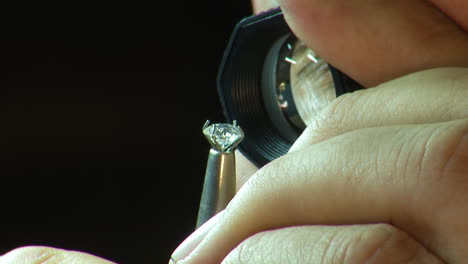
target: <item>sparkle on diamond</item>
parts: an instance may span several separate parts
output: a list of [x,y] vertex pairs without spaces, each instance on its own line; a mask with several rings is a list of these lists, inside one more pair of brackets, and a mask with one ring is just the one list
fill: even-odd
[[240,127],[230,124],[214,124],[207,127],[203,130],[204,135],[206,136],[212,146],[219,150],[223,152],[229,152],[233,150],[240,142],[243,138],[244,134]]

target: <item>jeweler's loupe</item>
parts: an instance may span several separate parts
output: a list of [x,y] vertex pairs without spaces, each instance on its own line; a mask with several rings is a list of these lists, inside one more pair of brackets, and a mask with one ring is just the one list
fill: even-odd
[[297,139],[308,123],[329,103],[338,96],[363,88],[359,84],[337,69],[328,64],[296,38],[287,25],[279,8],[256,16],[248,17],[237,24],[232,35],[222,61],[218,75],[218,91],[225,116],[228,122],[236,120],[245,132],[245,138],[238,148],[249,160],[259,167],[287,153],[293,143]]

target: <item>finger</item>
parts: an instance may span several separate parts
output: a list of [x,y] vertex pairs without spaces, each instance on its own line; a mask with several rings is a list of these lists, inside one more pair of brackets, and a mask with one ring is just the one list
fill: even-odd
[[40,246],[29,246],[15,249],[2,256],[0,259],[0,264],[39,264],[46,263],[67,264],[71,263],[80,264],[114,264],[116,263],[92,255],[76,251],[70,251],[66,250]]
[[311,146],[305,149],[288,154],[264,167],[247,182],[225,210],[223,216],[201,243],[187,258],[185,264],[217,264],[238,244],[247,237],[262,231],[289,226],[318,224],[337,225],[347,224],[390,223],[407,232],[448,263],[454,263],[468,258],[468,245],[463,239],[468,236],[468,228],[465,221],[468,216],[468,201],[466,193],[468,167],[468,119],[442,123],[361,129]]
[[254,14],[258,14],[260,13],[276,7],[278,7],[279,4],[278,4],[277,0],[252,0],[252,6]]
[[468,32],[468,2],[464,0],[430,0],[428,1],[432,3],[460,25],[464,30]]
[[350,264],[373,263],[385,264],[402,263],[427,264],[438,264],[442,262],[420,244],[405,233],[390,225],[382,224],[375,224],[371,225],[339,226],[308,226],[292,227],[258,233],[246,239],[239,245],[223,260],[222,264],[250,263],[255,264],[313,263],[330,264]]
[[194,250],[201,242],[206,235],[216,223],[218,219],[223,212],[221,211],[207,221],[202,225],[195,230],[190,236],[185,239],[179,247],[175,249],[171,256],[171,258],[169,262],[170,264],[175,263],[179,260],[184,258],[189,255],[190,252]]
[[453,21],[431,4],[426,1],[414,0],[397,0],[393,1],[379,0],[279,0],[280,4],[289,25],[298,38],[325,60],[367,87],[374,86],[386,81],[414,72],[431,68],[449,66],[468,66],[468,41],[466,33]]
[[468,86],[468,68],[438,68],[415,73],[391,81],[374,88],[362,90],[339,97],[324,109],[319,116],[314,119],[289,151],[295,151],[302,148],[348,132],[363,128],[394,125],[432,123],[460,119],[468,117]]
[[[323,110],[320,115],[313,120],[308,120],[309,125],[291,148],[290,152],[295,151],[345,133],[364,128],[395,125],[434,123],[460,119],[468,117],[468,89],[466,85],[468,81],[468,68],[436,68],[410,74],[383,84],[373,88],[362,90],[339,97]],[[245,182],[256,172],[257,168],[238,152],[237,154],[237,188],[240,189]]]
[[238,191],[253,174],[258,171],[258,168],[239,151],[237,149],[235,154],[236,156],[236,191]]

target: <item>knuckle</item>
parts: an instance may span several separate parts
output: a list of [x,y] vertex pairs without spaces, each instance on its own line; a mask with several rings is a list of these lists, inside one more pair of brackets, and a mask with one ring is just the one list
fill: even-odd
[[266,231],[258,233],[246,239],[227,255],[221,264],[240,264],[253,263],[257,264],[294,263],[315,263],[311,253],[314,246],[313,239],[305,234],[300,227],[291,227],[293,228],[288,228]]
[[263,250],[259,250],[260,241],[261,239],[259,235],[255,235],[246,239],[230,252],[222,262],[222,264],[233,264],[256,263],[261,263],[255,260],[260,257],[260,260],[263,254]]
[[468,119],[461,120],[457,120],[446,123],[433,132],[430,138],[426,141],[426,145],[421,160],[421,175],[431,175],[438,182],[448,181],[451,187],[453,183],[459,184],[461,183],[468,184],[465,177],[468,170]]
[[468,167],[468,119],[460,122],[457,125],[453,134],[448,139],[447,145],[448,149],[446,150],[447,156],[446,162],[443,163],[443,174],[449,174],[454,173],[458,175],[466,174]]
[[360,91],[353,93],[345,94],[335,99],[325,108],[319,114],[312,122],[306,131],[310,135],[314,137],[313,141],[318,142],[341,134],[353,128],[348,125],[354,123],[355,116],[349,114],[361,95]]
[[255,235],[245,240],[240,244],[223,260],[222,264],[239,264],[254,263],[259,264],[266,263],[270,264],[281,263],[344,263],[348,264],[373,263],[427,263],[423,260],[430,260],[434,263],[441,263],[432,258],[425,248],[404,232],[389,224],[373,224],[371,225],[363,225],[339,227],[309,226],[287,228],[262,232]]
[[417,257],[423,248],[413,239],[404,232],[388,224],[377,224],[368,228],[358,237],[353,241],[350,242],[346,250],[347,259],[345,259],[344,263],[409,263]]

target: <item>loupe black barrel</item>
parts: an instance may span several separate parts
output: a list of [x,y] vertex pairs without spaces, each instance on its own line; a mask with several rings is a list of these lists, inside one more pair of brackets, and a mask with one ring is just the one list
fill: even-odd
[[[278,123],[276,118],[269,116],[262,92],[262,86],[265,82],[263,74],[266,61],[269,51],[280,38],[295,37],[285,22],[281,9],[276,9],[243,20],[236,25],[221,63],[217,81],[218,91],[225,116],[228,122],[235,120],[242,126],[246,135],[244,140],[238,146],[239,151],[258,167],[262,166],[287,153],[290,148],[302,131],[297,131],[296,135],[284,135],[284,123]],[[363,88],[363,87],[334,67],[330,66],[337,96]],[[286,131],[294,131],[293,128]]]
[[264,105],[261,92],[263,65],[272,44],[280,37],[291,33],[283,18],[282,13],[279,9],[242,20],[235,28],[223,58],[218,75],[218,91],[225,115],[229,123],[236,119],[243,128],[246,135],[244,140],[239,144],[238,149],[250,160],[259,167],[284,154],[288,151],[292,143],[284,139],[270,118]]

